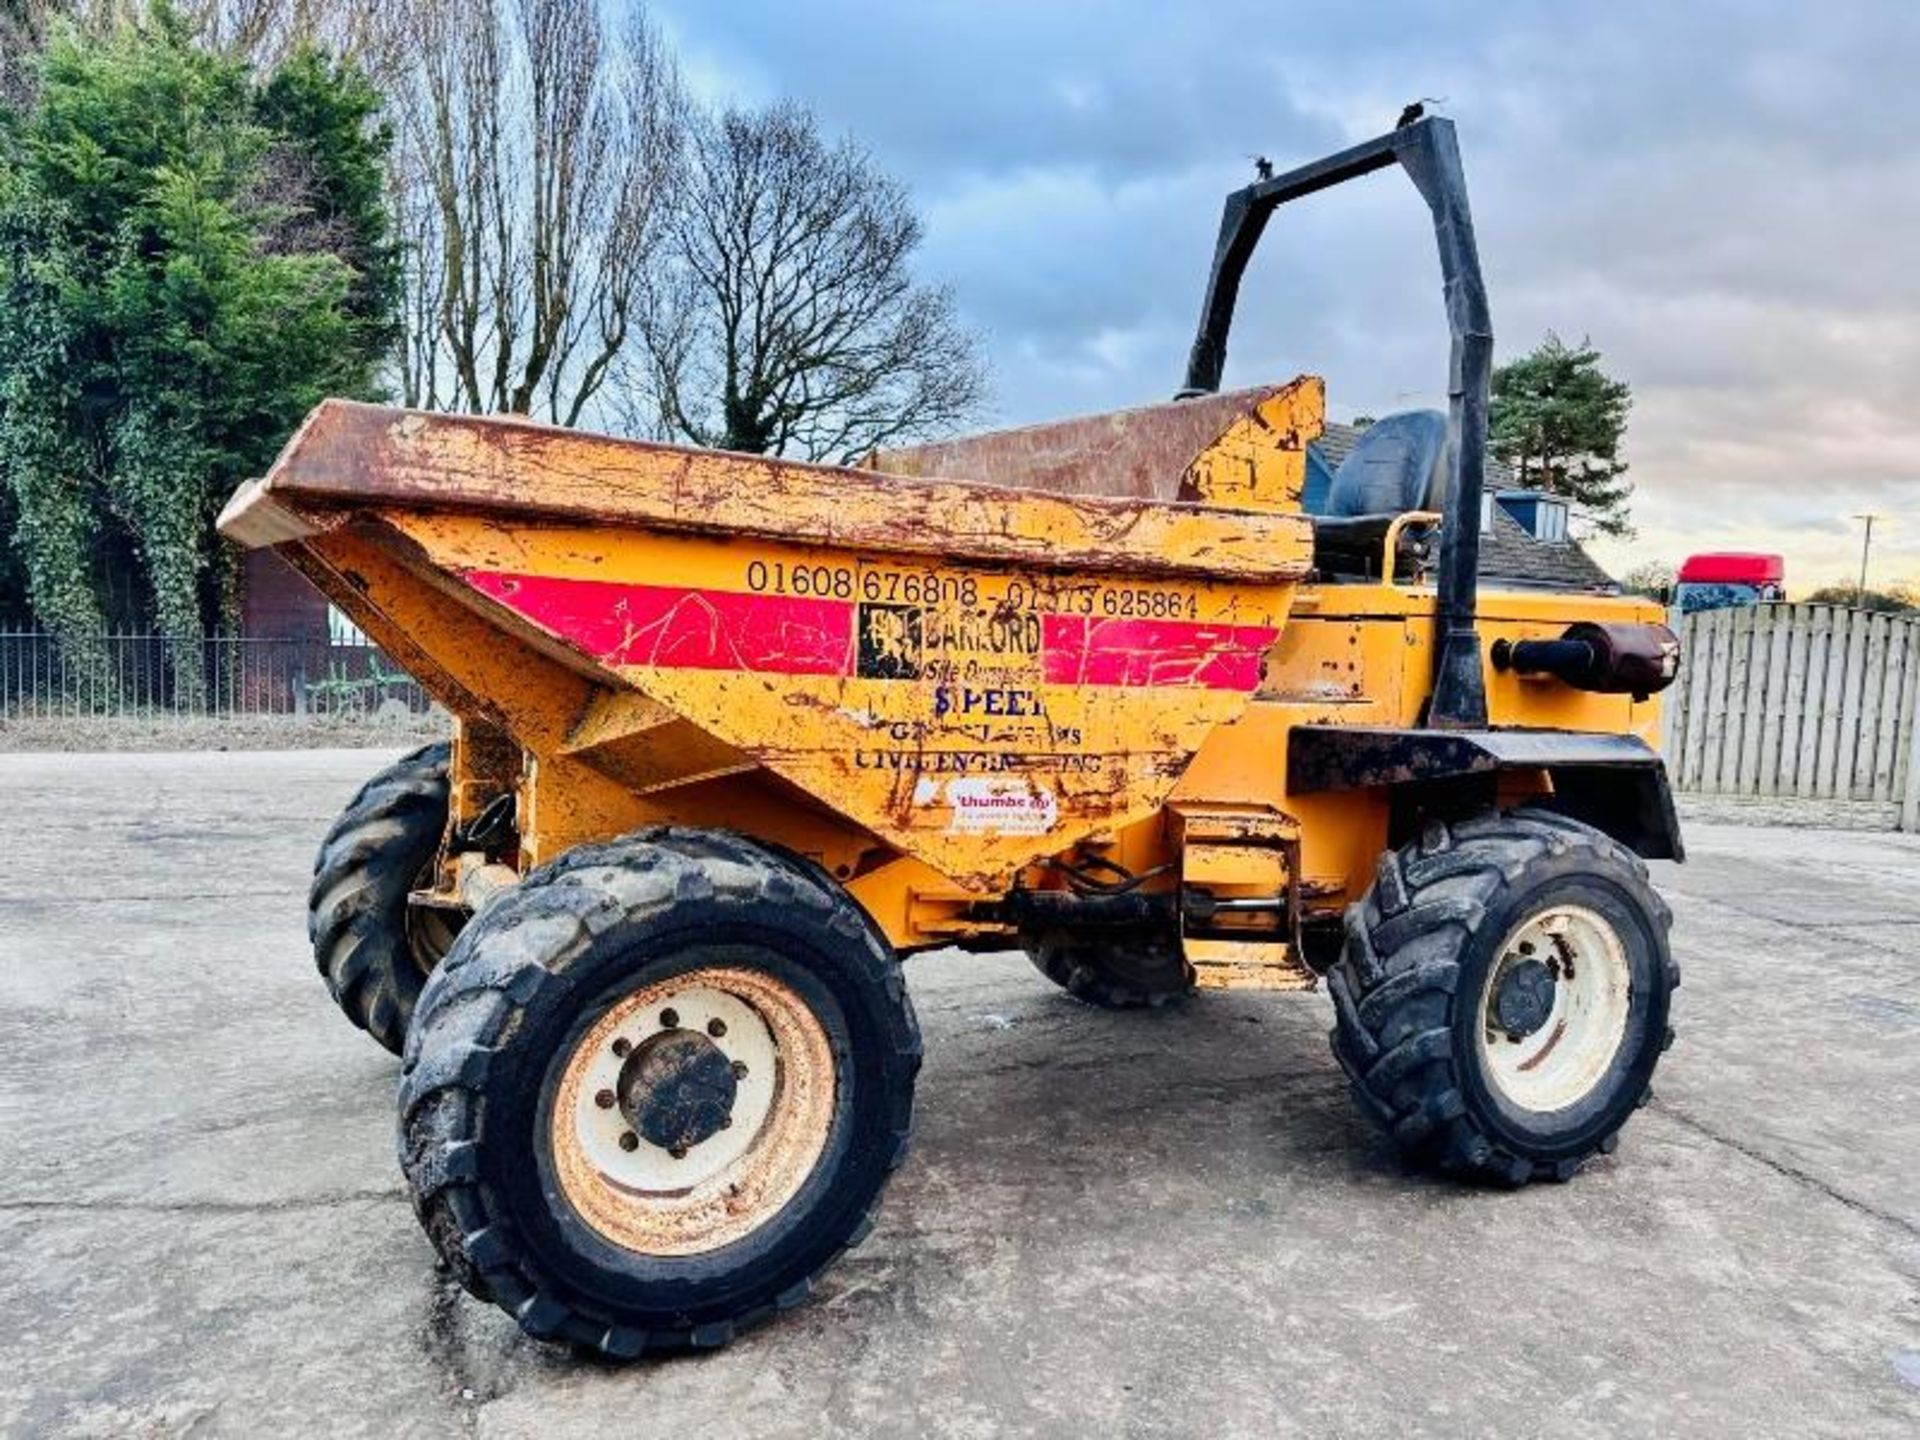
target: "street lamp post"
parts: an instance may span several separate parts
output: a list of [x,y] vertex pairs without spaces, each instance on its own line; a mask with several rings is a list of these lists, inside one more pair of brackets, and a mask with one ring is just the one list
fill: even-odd
[[1864,531],[1861,563],[1855,601],[1856,607],[1863,605],[1867,581],[1870,552],[1874,524],[1877,519],[1884,518],[1874,513],[1863,513],[1852,517],[1864,521]]

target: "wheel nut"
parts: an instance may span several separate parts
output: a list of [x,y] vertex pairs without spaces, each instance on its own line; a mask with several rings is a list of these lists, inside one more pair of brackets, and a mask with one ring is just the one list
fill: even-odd
[[714,1018],[709,1021],[706,1028],[709,1036],[716,1039],[724,1037],[727,1032],[727,1027],[724,1021],[718,1018]]
[[631,1052],[631,1043],[625,1037],[614,1039],[611,1046],[612,1053],[617,1057],[624,1058]]
[[610,1089],[600,1089],[595,1096],[595,1104],[602,1109],[612,1109],[616,1103],[615,1093]]
[[740,1079],[745,1078],[748,1073],[748,1067],[744,1061],[734,1060],[731,1066],[733,1074],[736,1079]]
[[671,1030],[677,1028],[679,1024],[679,1017],[676,1011],[670,1007],[660,1012],[659,1021],[662,1028]]
[[683,1159],[687,1153],[687,1148],[684,1146],[674,1146],[669,1148],[668,1154],[676,1160]]
[[733,1117],[729,1114],[721,1119],[719,1123],[719,1128],[724,1130],[730,1128],[733,1122]]
[[638,1148],[639,1138],[635,1133],[628,1131],[621,1134],[618,1142],[622,1151],[633,1152]]

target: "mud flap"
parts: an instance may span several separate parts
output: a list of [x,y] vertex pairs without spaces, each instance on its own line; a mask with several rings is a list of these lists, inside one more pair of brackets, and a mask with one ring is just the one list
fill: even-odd
[[1636,735],[1507,729],[1455,730],[1373,727],[1299,726],[1289,736],[1288,777],[1290,793],[1399,787],[1516,771],[1543,771],[1550,779],[1554,794],[1540,803],[1601,830],[1646,859],[1684,860],[1684,849],[1668,777],[1661,756]]

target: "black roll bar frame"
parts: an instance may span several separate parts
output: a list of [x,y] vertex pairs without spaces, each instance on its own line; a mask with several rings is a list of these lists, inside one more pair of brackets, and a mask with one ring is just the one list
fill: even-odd
[[1394,165],[1401,165],[1428,205],[1438,246],[1450,340],[1449,395],[1450,485],[1440,547],[1435,675],[1427,723],[1437,729],[1477,729],[1487,724],[1485,685],[1476,623],[1478,564],[1493,343],[1491,323],[1454,125],[1444,117],[1427,117],[1336,154],[1248,186],[1227,196],[1198,329],[1189,358],[1183,397],[1217,392],[1225,363],[1227,341],[1244,271],[1271,215],[1280,205]]

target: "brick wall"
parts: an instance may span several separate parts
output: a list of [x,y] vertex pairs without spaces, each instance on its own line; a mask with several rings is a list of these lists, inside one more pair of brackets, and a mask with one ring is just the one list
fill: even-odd
[[257,549],[246,552],[243,573],[242,633],[256,639],[299,639],[325,642],[328,638],[328,602],[301,574],[269,549]]

